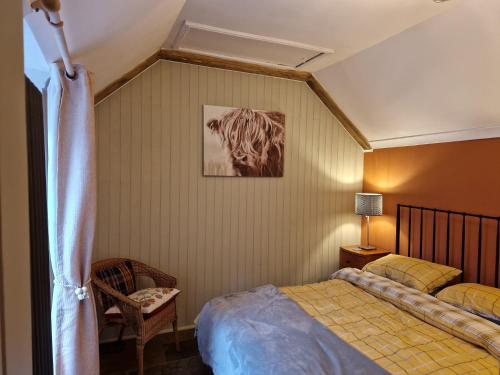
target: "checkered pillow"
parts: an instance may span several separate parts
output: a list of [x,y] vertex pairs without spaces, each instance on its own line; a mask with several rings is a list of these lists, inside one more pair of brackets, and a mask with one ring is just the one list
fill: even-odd
[[[127,260],[115,266],[97,272],[96,275],[104,282],[117,291],[127,296],[128,295],[134,293],[136,290],[136,285],[135,276],[131,262]],[[114,305],[113,299],[109,296],[101,292],[101,294],[103,305],[105,311]]]
[[472,313],[482,316],[499,324],[500,322],[500,289],[483,285],[471,283],[463,283],[448,287],[444,289],[436,295],[436,298]]
[[444,286],[449,282],[462,273],[462,271],[451,267],[415,258],[391,254],[364,265],[363,270],[393,280],[411,288],[413,288],[425,293],[432,293],[436,290]]

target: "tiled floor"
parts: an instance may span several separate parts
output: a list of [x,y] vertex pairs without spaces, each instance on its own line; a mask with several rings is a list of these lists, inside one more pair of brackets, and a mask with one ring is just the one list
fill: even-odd
[[[150,375],[212,375],[212,371],[202,363],[192,331],[184,331],[181,335],[181,352],[177,353],[175,349],[175,345],[171,334],[160,335],[152,339],[146,346],[144,353],[144,362],[145,374]],[[126,340],[120,343],[115,342],[111,343],[101,344],[100,349],[101,375],[131,375],[137,373],[137,368],[135,344],[135,340]]]

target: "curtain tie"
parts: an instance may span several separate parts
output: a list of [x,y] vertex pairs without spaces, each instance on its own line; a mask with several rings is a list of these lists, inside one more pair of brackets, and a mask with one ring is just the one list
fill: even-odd
[[74,289],[75,294],[79,301],[82,301],[89,298],[88,289],[88,285],[90,284],[91,280],[92,279],[89,279],[84,283],[80,286],[71,284],[66,284],[59,279],[60,278],[55,278],[54,280],[54,284],[57,285],[61,286],[65,288],[69,288]]

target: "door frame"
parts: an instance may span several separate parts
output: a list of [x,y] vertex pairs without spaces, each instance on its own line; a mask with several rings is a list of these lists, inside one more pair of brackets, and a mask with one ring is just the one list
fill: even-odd
[[2,10],[0,14],[0,43],[2,47],[2,58],[0,62],[0,114],[0,265],[0,345],[1,349],[0,374],[32,374],[30,267],[29,218],[27,156],[23,54],[23,23],[22,3],[18,1],[2,2]]

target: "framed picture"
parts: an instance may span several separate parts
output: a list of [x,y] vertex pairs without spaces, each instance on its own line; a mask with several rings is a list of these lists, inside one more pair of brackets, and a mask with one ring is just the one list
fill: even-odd
[[282,177],[284,165],[284,143],[285,115],[281,112],[207,105],[203,105],[204,146],[203,175],[208,176],[276,177]]

